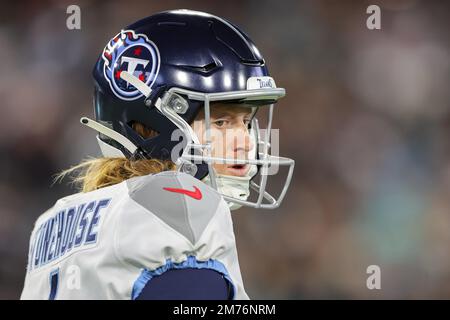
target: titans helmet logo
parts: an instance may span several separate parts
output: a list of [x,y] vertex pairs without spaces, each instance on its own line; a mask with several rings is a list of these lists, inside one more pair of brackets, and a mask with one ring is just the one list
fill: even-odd
[[130,101],[142,97],[142,93],[129,83],[120,77],[120,72],[125,71],[135,76],[145,83],[151,88],[158,74],[160,65],[160,57],[158,49],[154,43],[148,39],[146,35],[142,34],[137,34],[132,30],[123,30],[110,41],[109,41],[102,53],[102,57],[104,61],[104,75],[110,85],[112,92],[121,99]]

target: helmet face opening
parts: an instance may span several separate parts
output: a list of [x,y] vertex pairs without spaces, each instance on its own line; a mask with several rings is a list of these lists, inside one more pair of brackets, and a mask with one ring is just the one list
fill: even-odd
[[[274,104],[268,104],[268,116],[266,129],[260,130],[258,118],[253,117],[249,133],[254,146],[244,157],[215,156],[212,152],[214,148],[211,136],[211,102],[236,101],[236,97],[243,101],[261,101],[265,99],[270,100],[284,96],[284,89],[280,88],[259,90],[253,90],[234,92],[228,92],[208,94],[188,91],[180,88],[173,88],[168,92],[182,94],[198,101],[203,101],[204,107],[205,139],[201,139],[195,134],[189,124],[183,122],[174,110],[173,106],[161,103],[158,108],[170,119],[179,124],[179,129],[184,132],[191,143],[187,144],[177,162],[179,170],[183,171],[187,168],[187,172],[192,174],[196,169],[192,166],[207,164],[208,168],[209,181],[214,188],[218,189],[216,172],[214,165],[221,164],[250,166],[250,169],[246,178],[250,187],[258,193],[257,200],[252,202],[228,195],[222,194],[226,200],[238,204],[258,208],[275,208],[279,206],[285,195],[293,174],[294,160],[270,153],[271,141],[272,123]],[[282,191],[278,197],[271,196],[266,190],[268,176],[277,174],[279,166],[288,166],[288,171]],[[260,181],[255,183],[257,173]],[[238,180],[243,177],[234,177]],[[278,145],[278,140],[274,145]],[[258,170],[251,170],[253,168]]]
[[[96,123],[89,125],[100,132],[98,139],[104,156],[121,155],[130,158],[154,158],[173,161],[179,170],[188,173],[218,189],[221,183],[228,184],[239,181],[258,192],[256,201],[247,201],[247,192],[223,194],[226,200],[237,204],[261,208],[275,208],[281,203],[291,179],[294,161],[271,153],[271,129],[274,105],[285,94],[285,90],[277,87],[270,76],[264,59],[249,37],[236,26],[221,18],[205,13],[187,10],[176,10],[159,13],[141,20],[125,28],[109,41],[99,58],[93,72],[96,85],[94,104]],[[214,152],[215,143],[212,139],[211,111],[217,104],[242,106],[252,110],[251,119],[246,130],[252,148],[237,157]],[[287,166],[289,170],[284,187],[277,199],[266,192],[267,177],[275,173],[278,166]],[[199,138],[191,125],[201,111],[206,135]],[[267,109],[267,126],[260,130],[256,113],[258,109]],[[152,130],[153,134],[144,135],[136,129],[136,123]],[[218,165],[226,166],[231,174],[220,172]]]

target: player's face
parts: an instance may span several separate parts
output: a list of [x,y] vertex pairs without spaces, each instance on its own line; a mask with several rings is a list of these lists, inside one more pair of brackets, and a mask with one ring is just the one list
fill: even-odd
[[[252,150],[254,146],[250,138],[249,131],[249,125],[251,121],[252,113],[252,108],[248,107],[243,107],[236,104],[228,104],[218,103],[211,106],[210,110],[211,126],[211,138],[212,148],[211,153],[213,157],[223,157],[235,159],[249,159],[249,150]],[[213,166],[218,174],[238,176],[245,176],[250,169],[249,165],[238,165],[215,163]],[[204,111],[202,111],[193,122],[192,126],[199,139],[202,144],[206,142]]]

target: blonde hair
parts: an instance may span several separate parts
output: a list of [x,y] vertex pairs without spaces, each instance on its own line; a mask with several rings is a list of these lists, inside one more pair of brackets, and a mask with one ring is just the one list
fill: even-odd
[[[164,171],[176,170],[175,164],[171,160],[148,159],[143,159],[133,160],[119,157],[115,158],[110,158],[102,157],[100,158],[89,158],[84,160],[80,163],[55,175],[54,182],[60,181],[67,176],[71,178],[71,183],[77,185],[80,192],[88,192],[119,183],[133,177],[142,176],[150,174],[155,174]],[[133,129],[145,138],[151,137],[157,135],[158,133],[146,127],[142,124],[136,122],[132,124]]]

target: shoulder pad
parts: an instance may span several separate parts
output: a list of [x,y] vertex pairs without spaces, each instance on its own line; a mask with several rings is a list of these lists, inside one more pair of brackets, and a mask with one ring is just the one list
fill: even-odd
[[155,215],[160,219],[187,238],[191,243],[195,244],[212,218],[215,214],[220,203],[223,199],[217,191],[199,180],[185,173],[174,171],[166,171],[157,174],[134,178],[126,181],[129,191],[129,197]]

